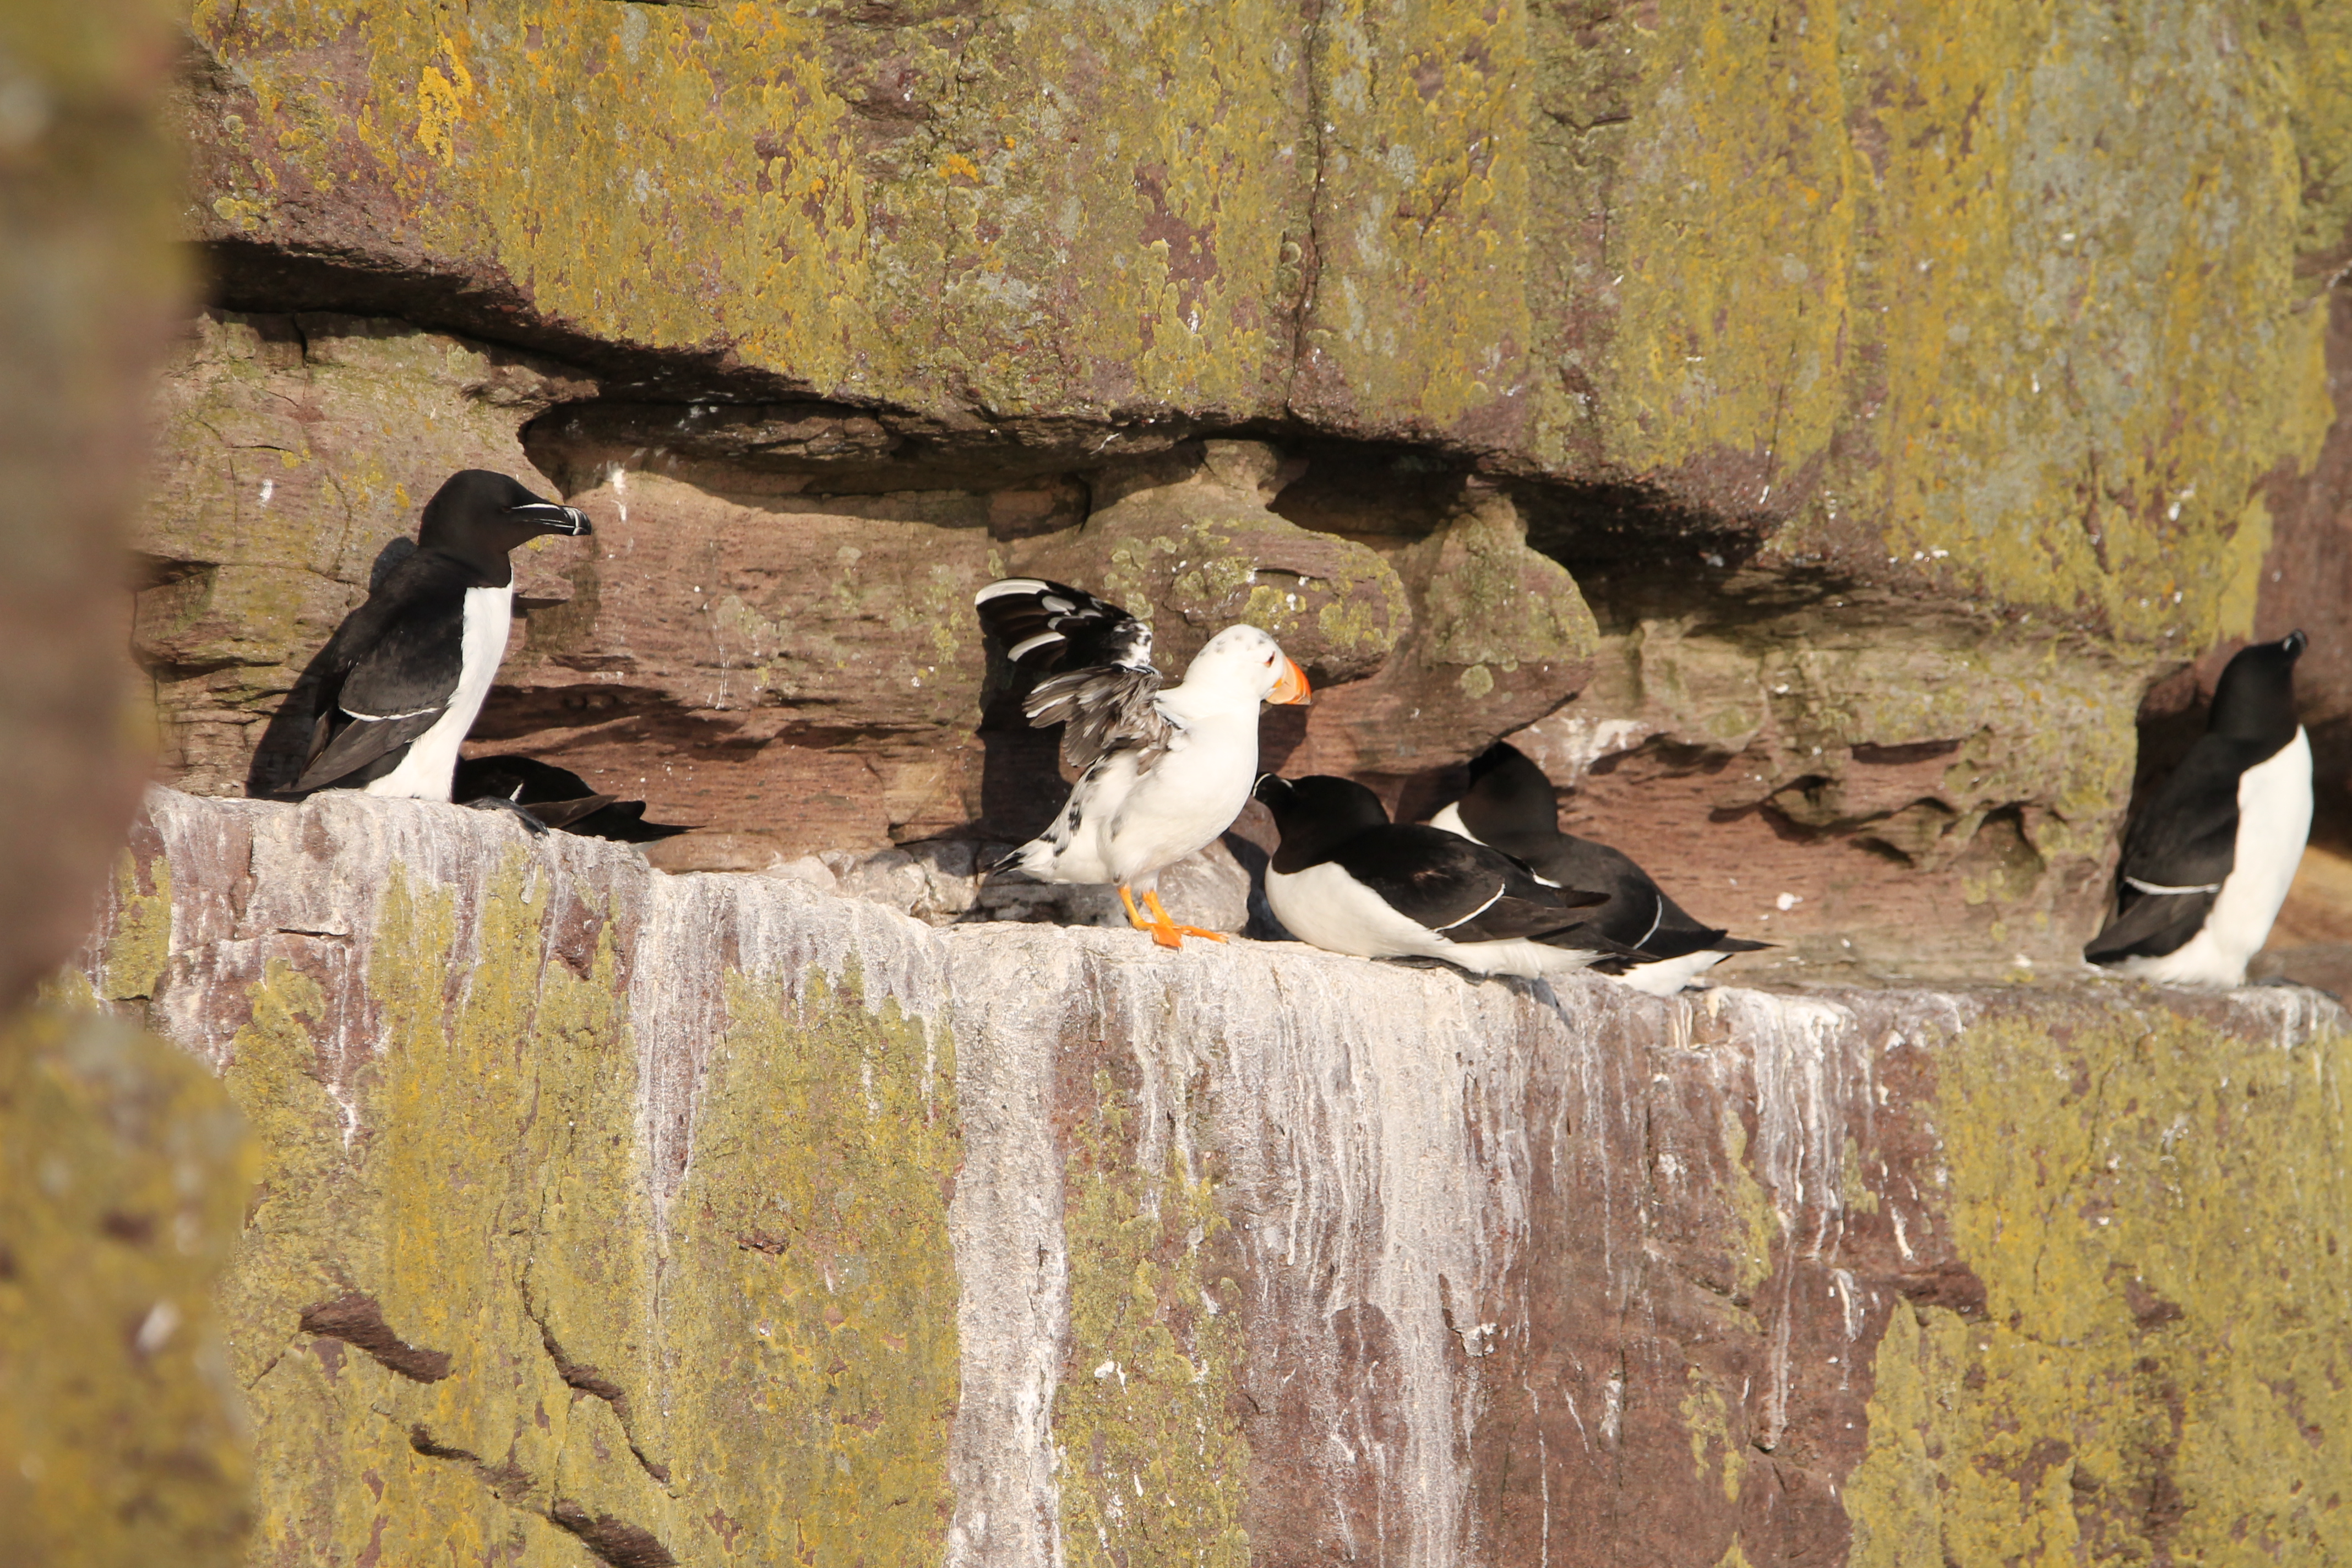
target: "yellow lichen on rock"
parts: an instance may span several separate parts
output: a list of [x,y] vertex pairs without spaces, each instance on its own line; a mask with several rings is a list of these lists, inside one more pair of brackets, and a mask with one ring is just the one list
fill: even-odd
[[2333,1031],[2273,1042],[2116,1008],[2106,1024],[2055,1036],[2023,1023],[1974,1028],[1939,1050],[1936,1121],[1949,1173],[1955,1240],[1987,1289],[1980,1320],[1939,1310],[1897,1310],[1875,1357],[1868,1455],[1847,1488],[1857,1568],[1941,1561],[2057,1561],[2160,1552],[2202,1564],[2342,1560],[2352,1547],[2340,1492],[2352,1467],[2352,1410],[2345,1348],[2352,1324],[2352,1258],[2342,1216],[2352,1211],[2342,1098],[2352,1038]]
[[1523,89],[1530,48],[1528,9],[1454,0],[1412,0],[1393,6],[1352,1],[1321,6],[1314,22],[1313,108],[1320,121],[1314,239],[1320,266],[1302,323],[1308,356],[1297,368],[1293,402],[1332,414],[1350,404],[1381,409],[1386,422],[1422,433],[1490,436],[1512,421],[1512,406],[1529,395],[1527,356],[1541,332],[1526,282],[1544,205],[1531,186],[1530,136],[1534,108]]
[[1140,1118],[1147,1091],[1122,1074],[1097,1068],[1090,1103],[1073,1126],[1072,1192],[1066,1218],[1070,1248],[1070,1369],[1056,1393],[1053,1430],[1063,1465],[1063,1527],[1073,1562],[1092,1567],[1138,1563],[1243,1568],[1253,1560],[1244,1519],[1251,1458],[1249,1446],[1232,1417],[1244,1358],[1237,1324],[1241,1289],[1218,1266],[1231,1249],[1230,1227],[1193,1142],[1197,1109],[1179,1104],[1172,1122],[1148,1126]]
[[869,1008],[853,974],[837,990],[816,979],[797,1005],[740,975],[730,977],[727,1034],[716,1045],[690,1173],[671,1205],[661,1293],[665,1351],[659,1400],[678,1482],[721,1499],[730,1524],[709,1523],[710,1550],[734,1550],[733,1531],[786,1543],[802,1561],[846,1563],[937,1560],[950,1511],[946,1449],[958,1392],[957,1283],[947,1232],[947,1200],[961,1161],[952,1041],[887,1003]]
[[[814,983],[798,1003],[736,976],[689,1172],[658,1171],[638,1117],[643,1021],[629,1020],[607,910],[549,905],[557,886],[514,855],[472,901],[404,873],[387,888],[364,961],[371,1026],[353,1033],[312,975],[279,962],[253,990],[226,1078],[264,1131],[270,1160],[246,1246],[226,1288],[261,1436],[260,1541],[265,1552],[308,1542],[409,1562],[454,1552],[572,1565],[582,1550],[722,1553],[742,1531],[901,1561],[934,1551],[943,1526],[945,1422],[955,1391],[954,1289],[944,1222],[955,1132],[951,1070],[921,1026]],[[581,921],[594,935],[550,951],[555,920]]]
[[1576,189],[1608,210],[1606,257],[1583,261],[1579,279],[1612,307],[1604,347],[1571,351],[1591,402],[1549,416],[1562,442],[1591,427],[1609,467],[1685,487],[1727,514],[1792,520],[1775,549],[1793,558],[1824,552],[1949,593],[2055,608],[2137,639],[2169,635],[2186,650],[2251,629],[2251,574],[2270,542],[2265,512],[2245,498],[2274,466],[2308,468],[2332,416],[2321,356],[2326,320],[2296,274],[2307,192],[2340,205],[2342,194],[2305,178],[2302,160],[2326,160],[2322,83],[2340,78],[2343,44],[2321,23],[2195,22],[2152,5],[2095,13],[2025,3],[1866,9],[1703,1],[1595,21],[1593,63],[1573,65]]
[[28,1012],[0,1026],[0,1511],[8,1562],[31,1565],[153,1563],[223,1568],[243,1561],[253,1468],[237,1387],[223,1357],[213,1286],[233,1247],[253,1173],[253,1149],[236,1113],[203,1064],[150,1037],[104,1016]]

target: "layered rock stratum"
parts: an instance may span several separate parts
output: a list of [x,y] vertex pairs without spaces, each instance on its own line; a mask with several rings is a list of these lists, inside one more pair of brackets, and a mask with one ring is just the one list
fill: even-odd
[[2292,987],[2203,999],[2116,984],[1648,998],[1597,979],[1536,987],[1250,942],[1158,951],[1141,934],[1004,924],[938,928],[780,876],[658,873],[635,852],[454,807],[329,795],[301,806],[152,794],[82,973],[90,999],[162,1032],[220,1076],[265,1150],[259,1184],[222,1295],[230,1366],[257,1434],[257,1562],[769,1563],[1990,1563],[2017,1554],[2216,1563],[2346,1555],[2352,1296],[2343,1095],[2352,1019]]
[[803,857],[1014,837],[1038,826],[1049,754],[1004,713],[966,605],[994,573],[1051,571],[1129,599],[1180,659],[1215,624],[1250,615],[1293,643],[1324,692],[1311,723],[1269,729],[1271,759],[1368,777],[1401,805],[1430,804],[1486,741],[1513,732],[1577,794],[1577,822],[1634,850],[1707,919],[1778,941],[1811,973],[1979,975],[2070,960],[2097,922],[2117,824],[2137,777],[2178,752],[2229,649],[2302,623],[2326,830],[2343,832],[2352,758],[2352,573],[2336,385],[2352,347],[2342,268],[2352,256],[2352,36],[2339,6],[1801,5],[1191,7],[479,5],[465,10],[210,0],[193,5],[179,114],[196,162],[187,226],[214,269],[215,300],[166,383],[138,636],[178,785],[206,795],[258,791],[288,776],[270,716],[449,468],[481,463],[554,486],[597,518],[597,541],[530,552],[515,654],[477,743],[545,755],[704,830],[659,852],[673,868],[761,868]]

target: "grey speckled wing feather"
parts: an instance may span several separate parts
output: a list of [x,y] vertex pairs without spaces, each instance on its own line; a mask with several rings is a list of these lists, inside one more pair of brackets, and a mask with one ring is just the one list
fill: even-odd
[[1155,705],[1163,679],[1156,670],[1099,665],[1055,676],[1040,682],[1024,701],[1024,711],[1035,728],[1065,724],[1061,752],[1067,766],[1087,770],[1104,755],[1119,751],[1141,751],[1137,763],[1140,771],[1167,750],[1176,727]]

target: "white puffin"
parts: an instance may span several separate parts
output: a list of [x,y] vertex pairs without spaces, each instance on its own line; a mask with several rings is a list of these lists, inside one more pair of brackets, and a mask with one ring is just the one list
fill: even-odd
[[1008,578],[990,584],[974,596],[980,620],[1024,675],[1051,671],[1024,698],[1023,710],[1035,728],[1064,723],[1063,757],[1081,773],[1052,826],[1001,861],[1046,882],[1114,884],[1131,922],[1162,946],[1180,947],[1184,934],[1222,941],[1222,934],[1173,922],[1155,891],[1159,872],[1220,837],[1246,805],[1256,772],[1260,704],[1308,702],[1307,678],[1266,632],[1243,624],[1210,637],[1178,684],[1170,687],[1150,662],[1150,629],[1118,606],[1064,584],[1036,578]]
[[2263,945],[2301,861],[2313,812],[2312,762],[2308,740],[2295,718],[2293,672],[2307,640],[2299,629],[2276,642],[2249,646],[2232,658],[2217,685],[2206,732],[2128,822],[2116,879],[2115,916],[2084,950],[2086,960],[2136,978],[2189,986],[2230,989],[2243,983],[2247,963]]

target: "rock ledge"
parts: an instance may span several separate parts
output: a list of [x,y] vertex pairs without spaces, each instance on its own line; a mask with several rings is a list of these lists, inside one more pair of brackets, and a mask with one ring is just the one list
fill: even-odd
[[455,808],[329,795],[299,806],[152,793],[84,964],[92,989],[211,1066],[254,1123],[268,1161],[224,1299],[234,1368],[258,1428],[259,1560],[420,1561],[501,1552],[525,1563],[912,1562],[1981,1563],[2036,1539],[2050,1548],[2226,1563],[2260,1552],[2352,1557],[2337,1492],[2352,1464],[2346,1015],[2315,994],[2279,988],[2201,999],[2111,985],[1780,995],[1730,989],[1661,1003],[1594,980],[1548,990],[1245,942],[1162,954],[1131,932],[1006,925],[940,929],[782,877],[659,874],[633,851]]

